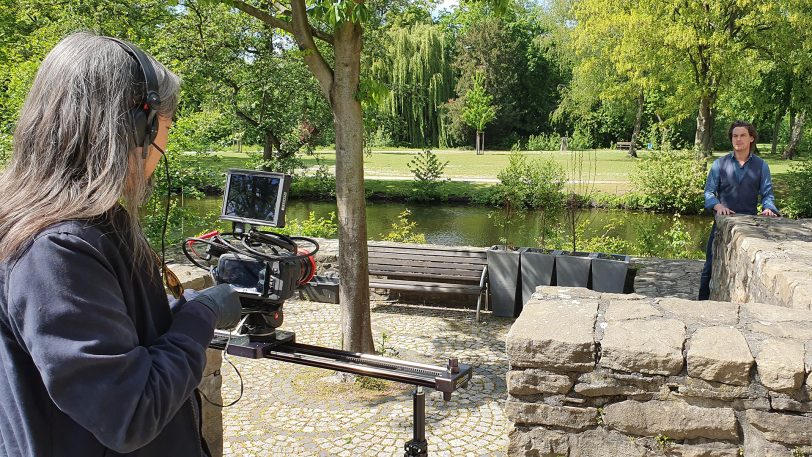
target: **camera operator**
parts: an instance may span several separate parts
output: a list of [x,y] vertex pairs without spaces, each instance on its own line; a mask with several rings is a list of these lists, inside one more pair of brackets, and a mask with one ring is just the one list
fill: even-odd
[[216,328],[233,328],[240,316],[239,300],[227,284],[204,290],[190,300],[169,304],[161,282],[159,261],[147,242],[138,221],[138,208],[148,196],[149,180],[161,156],[177,103],[179,78],[129,43],[79,32],[62,40],[44,59],[15,126],[13,157],[0,182],[0,396],[0,455],[23,456],[200,456],[209,453],[200,435],[200,403],[195,391],[203,373],[206,349]]

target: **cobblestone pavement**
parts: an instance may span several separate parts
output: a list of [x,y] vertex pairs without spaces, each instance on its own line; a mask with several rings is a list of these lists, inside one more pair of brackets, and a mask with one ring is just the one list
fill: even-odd
[[[244,380],[244,395],[236,405],[223,410],[224,456],[402,456],[404,442],[412,437],[412,407],[410,391],[403,388],[372,397],[363,395],[361,387],[351,385],[333,392],[325,380],[333,372],[269,360],[249,360],[232,357]],[[372,324],[376,345],[380,347],[381,333],[387,333],[386,347],[399,352],[398,358],[444,366],[448,356],[474,366],[474,375],[467,388],[457,391],[448,403],[438,393],[428,389],[426,399],[426,424],[429,454],[433,456],[502,456],[506,451],[508,426],[502,410],[506,394],[506,372],[505,337],[514,319],[495,318],[486,313],[482,324],[476,325],[472,310],[439,308],[378,302],[373,305]],[[696,296],[702,261],[676,261],[657,259],[633,259],[640,269],[636,279],[636,291],[644,295],[692,298]],[[298,342],[340,348],[339,305],[292,300],[285,304],[285,330],[296,332]],[[223,363],[223,395],[226,403],[239,395],[239,381],[231,367]]]
[[[340,396],[324,395],[324,380],[333,372],[269,360],[251,360],[231,358],[240,371],[245,384],[243,398],[235,406],[224,409],[224,456],[309,456],[313,455],[364,456],[402,456],[404,444],[412,435],[412,406],[411,391],[405,389],[372,399],[357,399],[351,396],[362,388],[351,386]],[[504,340],[513,320],[487,316],[482,324],[475,325],[473,311],[377,303],[372,310],[373,334],[378,345],[382,331],[387,334],[386,346],[399,352],[398,358],[445,366],[447,357],[458,357],[460,361],[474,366],[474,375],[467,388],[458,390],[447,403],[437,391],[426,390],[426,427],[430,456],[503,456],[507,445],[507,424],[501,408],[506,395],[505,377],[507,368]],[[285,305],[285,322],[283,329],[295,331],[299,342],[340,348],[339,305],[290,300]],[[239,381],[226,362],[223,367],[223,395],[226,402],[239,396]],[[319,383],[308,393],[307,383]]]

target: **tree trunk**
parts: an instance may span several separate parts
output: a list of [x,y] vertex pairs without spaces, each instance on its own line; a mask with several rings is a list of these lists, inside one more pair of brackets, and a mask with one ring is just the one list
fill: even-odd
[[635,158],[637,157],[636,148],[636,141],[638,136],[641,129],[642,118],[644,105],[645,100],[643,91],[641,90],[638,97],[638,108],[635,120],[633,131],[631,138],[631,143],[628,156]]
[[363,122],[361,105],[357,97],[360,78],[360,63],[362,28],[357,24],[346,22],[337,27],[335,35],[335,51],[334,80],[330,93],[330,100],[333,113],[336,138],[336,191],[339,232],[339,269],[341,276],[339,295],[341,306],[342,347],[346,350],[370,353],[374,352],[369,301],[369,283],[363,163]]
[[697,119],[697,124],[695,138],[695,148],[706,156],[710,156],[712,152],[713,142],[714,110],[715,94],[703,94],[700,99],[700,104]]
[[777,153],[777,150],[780,132],[780,127],[784,117],[785,111],[783,108],[778,108],[776,111],[772,131],[771,150],[771,154],[774,155]]
[[277,171],[269,169],[272,168],[267,164],[272,162],[276,158],[274,155],[274,149],[280,152],[280,143],[271,130],[266,129],[264,134],[263,149],[263,160],[265,163],[262,168],[266,171]]
[[791,120],[791,125],[790,138],[786,150],[784,151],[783,158],[784,159],[792,160],[797,152],[797,148],[802,139],[803,129],[805,121],[805,111],[802,111],[795,113]]
[[481,133],[480,131],[476,131],[475,142],[475,147],[476,155],[480,155],[481,154],[481,150],[480,137]]

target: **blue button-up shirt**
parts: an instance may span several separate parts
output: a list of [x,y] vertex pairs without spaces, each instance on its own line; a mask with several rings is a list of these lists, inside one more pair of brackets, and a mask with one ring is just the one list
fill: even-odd
[[[735,162],[735,176],[739,183],[752,163],[752,152],[748,157],[744,164],[740,166],[735,157],[735,153],[731,152],[717,160],[713,163],[707,179],[704,192],[705,204],[705,209],[712,209],[715,205],[720,203],[718,196],[718,189],[720,176],[721,160],[729,160]],[[766,161],[763,161],[760,186],[758,192],[761,198],[762,207],[778,213],[778,209],[776,208],[770,171]]]

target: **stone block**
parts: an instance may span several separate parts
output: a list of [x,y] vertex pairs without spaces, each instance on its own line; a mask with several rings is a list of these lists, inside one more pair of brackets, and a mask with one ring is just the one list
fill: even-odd
[[791,340],[768,340],[762,343],[761,348],[756,357],[756,362],[759,376],[762,384],[769,389],[780,392],[789,392],[798,389],[802,386],[805,373],[804,364],[805,351],[803,343]]
[[799,401],[785,394],[770,392],[769,396],[771,408],[778,411],[786,411],[802,413],[812,413],[812,402],[808,401]]
[[788,308],[769,304],[753,303],[741,304],[743,314],[754,321],[769,322],[808,322],[812,323],[812,311],[806,310]]
[[729,327],[710,327],[698,329],[691,337],[686,359],[688,375],[710,381],[714,381],[737,385],[745,385],[749,383],[750,377],[749,373],[754,361],[745,338],[739,330]]
[[552,406],[544,403],[527,403],[509,399],[505,404],[505,415],[508,420],[516,424],[551,426],[578,430],[582,430],[597,425],[597,409],[589,407]]
[[747,422],[762,433],[767,440],[793,446],[805,446],[812,445],[812,417],[783,414],[752,410],[748,410],[745,415]]
[[614,299],[609,301],[605,317],[606,321],[641,319],[652,317],[661,317],[662,313],[648,302],[640,301],[626,301]]
[[778,338],[792,338],[804,340],[812,340],[812,323],[808,322],[756,322],[749,325],[749,330]]
[[738,320],[739,305],[727,302],[709,301],[695,301],[673,298],[660,298],[657,303],[662,310],[672,314],[687,324],[692,325],[710,326],[731,325],[737,324]]
[[645,457],[652,455],[649,450],[629,437],[615,431],[600,427],[600,428],[588,430],[578,434],[570,435],[570,452],[569,457]]
[[551,298],[566,299],[598,299],[601,297],[601,293],[586,288],[578,287],[538,286],[535,292],[549,299]]
[[730,401],[753,398],[757,395],[752,390],[752,384],[748,386],[739,386],[723,383],[706,381],[698,378],[687,377],[681,382],[677,382],[678,389],[678,393],[687,397],[704,398],[713,400]]
[[508,392],[512,395],[560,394],[566,394],[573,385],[573,382],[568,376],[546,372],[546,371],[535,369],[529,369],[525,370],[512,370],[507,373],[507,384]]
[[526,427],[513,427],[508,434],[508,455],[520,457],[555,457],[569,454],[569,440],[567,434],[539,427],[530,428]]
[[685,341],[685,327],[682,322],[671,319],[656,319],[648,321],[613,321],[608,323],[601,343],[602,353],[601,362],[602,366],[626,372],[640,372],[650,374],[670,375],[679,373],[683,366],[682,348]]
[[734,412],[731,408],[704,408],[690,405],[684,402],[670,401],[659,401],[639,402],[627,400],[622,402],[608,405],[604,408],[604,421],[607,426],[625,433],[644,436],[654,436],[661,434],[677,440],[700,438],[723,440],[737,440],[737,424]]
[[522,313],[511,327],[506,340],[506,350],[511,366],[516,367],[550,368],[565,371],[576,371],[585,372],[593,369],[595,357],[594,328],[598,306],[597,300],[541,300],[533,297],[525,306]]
[[683,444],[678,444],[669,446],[667,455],[671,456],[690,457],[740,457],[739,451],[739,447],[727,444],[719,443],[713,444],[703,444],[699,445]]
[[213,280],[208,272],[195,266],[183,264],[167,264],[168,268],[177,276],[184,288],[189,289],[200,290],[213,285]]
[[584,396],[595,397],[623,395],[627,396],[636,395],[641,395],[647,393],[656,393],[661,383],[657,379],[649,378],[647,379],[641,376],[626,375],[621,378],[613,374],[607,370],[597,370],[592,372],[581,375],[574,387],[575,392]]

